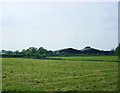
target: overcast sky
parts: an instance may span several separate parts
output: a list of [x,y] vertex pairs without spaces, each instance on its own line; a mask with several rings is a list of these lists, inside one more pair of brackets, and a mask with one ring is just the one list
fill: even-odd
[[6,3],[2,4],[2,49],[11,50],[22,50],[23,48],[27,48],[33,46],[39,48],[39,47],[43,47],[49,50],[56,50],[64,48],[73,47],[71,48],[81,49],[86,46],[88,45],[92,47],[105,50],[109,50],[116,47],[118,43],[118,3],[116,2],[105,2],[101,3],[99,2],[83,3],[71,2],[64,3],[66,2],[60,3],[61,2],[55,3],[56,2],[46,3],[27,3],[23,2],[25,3]]

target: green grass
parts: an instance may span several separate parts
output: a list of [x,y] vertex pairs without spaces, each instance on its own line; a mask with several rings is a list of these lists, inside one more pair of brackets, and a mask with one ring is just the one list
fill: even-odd
[[[8,91],[117,91],[118,89],[118,62],[107,62],[117,60],[117,57],[106,56],[104,57],[99,56],[95,56],[93,57],[59,57],[63,59],[65,59],[64,58],[68,60],[49,60],[37,59],[17,58],[2,58],[2,71],[3,87],[2,85],[3,90]],[[105,61],[96,61],[95,61],[96,59],[103,60]],[[90,59],[95,59],[94,61],[90,61]],[[79,61],[78,59],[82,60],[84,59],[84,61],[83,61]],[[70,60],[72,59],[76,60],[74,61]],[[89,61],[85,61],[86,60],[88,60],[89,58]]]
[[116,56],[71,56],[69,57],[47,57],[50,58],[59,59],[66,60],[79,61],[99,61],[112,62],[118,62],[118,57]]

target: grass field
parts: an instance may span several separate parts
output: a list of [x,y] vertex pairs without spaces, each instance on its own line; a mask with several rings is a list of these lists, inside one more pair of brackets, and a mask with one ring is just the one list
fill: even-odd
[[[94,56],[88,57],[90,56],[85,57],[81,57],[77,56],[79,57],[53,57],[51,58],[56,58],[56,60],[35,59],[21,58],[2,58],[2,80],[3,82],[2,89],[6,91],[118,91],[118,64],[117,60],[118,60],[116,56]],[[61,60],[57,60],[58,58],[63,59]]]
[[104,62],[102,61],[109,62],[118,62],[118,57],[116,56],[71,56],[69,57],[47,57],[50,58],[58,59],[65,60],[78,61],[101,61]]

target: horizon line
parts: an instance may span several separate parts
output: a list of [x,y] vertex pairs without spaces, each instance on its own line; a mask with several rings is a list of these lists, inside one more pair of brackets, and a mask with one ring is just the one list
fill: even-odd
[[[47,49],[47,48],[43,47],[45,49],[49,51],[57,51],[57,50],[68,49],[68,48],[72,48],[72,49],[81,50],[81,49],[84,49],[84,48],[89,46],[91,48],[97,49],[102,51],[103,50],[103,51],[109,51],[116,48],[112,48],[112,49],[100,49],[100,48],[93,47],[88,45],[82,48],[75,48],[75,47],[64,47],[64,48],[59,48],[59,49]],[[34,47],[34,46],[31,46],[27,48],[22,48],[22,49],[15,49],[13,50],[13,49],[3,49],[3,48],[0,50],[1,52],[2,50],[6,50],[6,51],[22,51],[24,49],[26,50],[26,49],[29,49],[30,47]],[[35,47],[35,48],[39,49],[40,47]],[[41,46],[42,47],[42,46]]]

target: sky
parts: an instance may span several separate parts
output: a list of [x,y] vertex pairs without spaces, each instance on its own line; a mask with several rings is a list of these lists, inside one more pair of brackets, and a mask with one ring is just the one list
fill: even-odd
[[2,49],[9,50],[19,50],[26,49],[33,46],[39,48],[39,47],[43,47],[49,50],[55,50],[72,47],[71,48],[81,49],[85,47],[86,46],[90,46],[94,48],[105,50],[110,50],[117,47],[118,41],[118,3],[116,2],[38,2],[40,3],[34,2],[30,3],[24,2],[18,3],[12,2],[14,3],[3,3],[0,11],[2,11],[2,16],[0,16],[1,20],[0,24],[2,28],[1,30],[2,44]]

